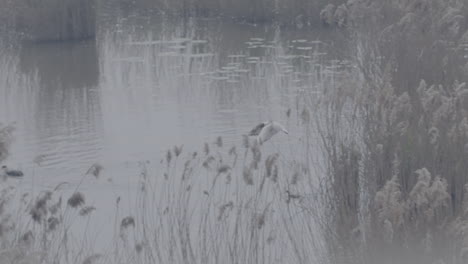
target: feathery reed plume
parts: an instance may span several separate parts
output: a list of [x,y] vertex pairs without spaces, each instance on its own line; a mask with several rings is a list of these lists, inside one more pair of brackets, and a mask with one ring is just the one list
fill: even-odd
[[29,230],[20,237],[20,240],[21,244],[29,248],[33,243],[34,241],[34,235],[32,231],[30,230]]
[[231,167],[228,165],[221,165],[218,169],[218,175],[224,173],[229,172],[227,171],[231,170]]
[[45,216],[46,218],[47,212],[47,202],[51,199],[52,195],[53,194],[49,191],[38,197],[33,207],[30,211],[31,216],[34,221],[40,223]]
[[223,141],[221,136],[218,136],[215,143],[219,148],[223,147]]
[[60,220],[56,217],[49,217],[47,223],[48,221],[48,230],[53,231],[54,231],[59,224],[60,224]]
[[232,209],[234,205],[233,201],[229,201],[228,203],[222,205],[219,209],[218,221],[221,221],[227,209],[228,210],[232,210]]
[[429,130],[428,134],[429,134],[430,142],[433,146],[434,145],[438,142],[439,136],[439,130],[435,127],[431,127]]
[[76,208],[84,204],[85,203],[85,199],[83,194],[79,192],[76,192],[68,199],[67,203],[70,207],[75,208]]
[[251,168],[244,167],[243,172],[243,178],[244,182],[248,185],[253,185],[253,176]]
[[[434,220],[436,211],[448,206],[450,200],[450,196],[447,191],[448,186],[446,180],[437,176],[432,181],[432,177],[430,173],[426,168],[417,169],[416,173],[418,176],[417,180],[418,180],[410,192],[407,201],[409,213],[420,214],[425,218],[420,221],[431,222]],[[413,219],[416,223],[421,220],[417,219]]]
[[130,226],[136,227],[135,226],[135,221],[133,217],[132,216],[128,216],[124,218],[123,218],[121,222],[121,229],[125,229],[129,227]]
[[97,209],[93,206],[85,206],[87,207],[83,207],[80,211],[80,213],[79,211],[80,216],[84,216],[88,215],[93,211]]
[[206,169],[211,169],[211,162],[215,161],[215,158],[213,156],[209,156],[203,163],[202,166]]
[[172,154],[170,150],[169,149],[166,153],[166,159],[167,165],[169,165],[172,159]]
[[87,170],[86,175],[90,175],[90,174],[97,178],[98,178],[100,174],[103,169],[103,166],[99,165],[101,164],[96,163],[94,164]]
[[182,153],[183,147],[185,145],[177,146],[175,145],[174,148],[174,153],[176,157],[180,157],[178,156]]
[[182,180],[185,180],[186,178],[186,176],[191,175],[191,174],[193,170],[194,169],[190,166],[191,164],[191,160],[186,160],[186,162],[184,164],[184,169],[182,175]]
[[103,256],[100,254],[95,254],[91,255],[87,257],[83,260],[82,264],[94,264],[97,260],[101,258]]
[[267,204],[269,205],[265,207],[262,213],[256,215],[256,226],[259,230],[260,229],[265,225],[266,217],[268,210],[270,204]]
[[139,255],[142,251],[144,246],[144,243],[142,242],[138,243],[135,245],[135,250]]
[[236,148],[234,145],[233,147],[231,147],[228,153],[230,155],[235,155],[236,156],[237,155]]
[[391,222],[387,219],[385,219],[383,223],[383,236],[384,240],[388,243],[392,243],[393,242],[394,232],[393,226]]
[[274,182],[277,183],[278,179],[278,166],[275,164],[273,167],[270,179]]
[[229,155],[234,156],[234,160],[232,166],[232,167],[236,167],[235,166],[237,162],[238,157],[236,148],[234,145],[229,151]]
[[378,218],[382,224],[387,219],[391,222],[394,228],[396,228],[403,224],[403,220],[404,210],[405,206],[402,200],[401,188],[396,175],[394,175],[391,180],[387,181],[383,188],[376,193],[374,200],[375,205]]
[[55,215],[57,213],[61,206],[62,202],[62,197],[60,197],[58,201],[56,203],[49,207],[49,212],[53,215]]

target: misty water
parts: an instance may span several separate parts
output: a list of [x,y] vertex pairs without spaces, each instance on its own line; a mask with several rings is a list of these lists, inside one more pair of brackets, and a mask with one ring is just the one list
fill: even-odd
[[[128,196],[137,184],[142,164],[158,173],[158,167],[167,150],[183,144],[185,153],[202,150],[204,143],[213,143],[220,135],[226,147],[241,144],[243,135],[260,122],[273,119],[285,125],[290,135],[279,134],[264,147],[271,152],[279,152],[283,157],[293,160],[304,159],[304,129],[299,118],[304,104],[326,89],[325,85],[339,77],[340,72],[349,70],[352,66],[347,60],[346,39],[341,33],[321,28],[293,28],[222,21],[217,19],[175,19],[138,15],[110,15],[101,19],[96,41],[87,41],[60,43],[24,43],[14,48],[5,48],[1,54],[3,68],[0,72],[0,80],[5,81],[0,88],[0,119],[2,123],[15,125],[15,139],[6,165],[23,170],[26,176],[14,182],[26,191],[37,193],[60,185],[65,192],[74,191],[78,186],[87,196],[87,204],[93,204],[105,214],[112,214],[112,206],[116,198]],[[98,179],[84,174],[96,162],[105,168]]]

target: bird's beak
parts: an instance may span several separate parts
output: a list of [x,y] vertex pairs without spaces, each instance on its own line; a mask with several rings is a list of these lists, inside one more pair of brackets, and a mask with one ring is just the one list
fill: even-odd
[[283,130],[284,133],[289,134],[287,130]]

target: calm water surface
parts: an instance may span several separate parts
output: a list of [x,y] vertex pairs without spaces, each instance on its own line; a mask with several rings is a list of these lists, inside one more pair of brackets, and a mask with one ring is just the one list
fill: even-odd
[[[274,143],[289,145],[299,137],[293,114],[289,121],[285,113],[290,108],[294,114],[300,111],[301,95],[305,93],[311,96],[320,90],[318,82],[323,78],[330,78],[324,70],[334,62],[330,60],[342,56],[343,51],[336,47],[329,33],[307,29],[280,29],[276,27],[229,23],[216,20],[196,20],[180,21],[131,15],[102,24],[97,42],[24,44],[18,52],[8,54],[9,70],[0,73],[7,84],[0,88],[0,119],[4,123],[16,122],[16,139],[8,163],[40,178],[41,184],[56,184],[63,181],[74,181],[96,162],[110,169],[121,169],[139,161],[158,161],[166,150],[174,145],[184,145],[184,149],[199,150],[205,142],[212,142],[220,135],[228,145],[239,144],[242,135],[259,122],[270,119],[277,120],[287,125],[292,132],[290,137],[278,136]],[[127,177],[116,173],[113,177]]]
[[[299,117],[306,104],[335,80],[338,71],[350,67],[345,56],[347,46],[343,38],[322,30],[281,28],[272,25],[266,26],[232,23],[218,20],[198,19],[179,20],[131,15],[103,16],[97,40],[74,43],[27,43],[14,50],[9,49],[0,53],[0,123],[14,123],[16,129],[10,157],[6,162],[11,167],[21,168],[27,176],[17,182],[28,191],[39,192],[65,182],[64,190],[70,192],[78,187],[87,192],[87,203],[103,207],[107,204],[114,204],[116,197],[129,193],[138,180],[141,161],[158,172],[158,163],[167,150],[175,145],[184,145],[184,152],[201,150],[205,142],[212,143],[221,135],[226,146],[240,145],[242,136],[260,122],[270,119],[283,123],[291,133],[287,136],[282,134],[275,137],[265,148],[278,152],[284,157],[296,160],[304,159],[304,130]],[[100,179],[84,176],[90,165],[100,163],[105,169]],[[110,210],[102,212],[112,215]],[[291,114],[287,117],[288,108]]]

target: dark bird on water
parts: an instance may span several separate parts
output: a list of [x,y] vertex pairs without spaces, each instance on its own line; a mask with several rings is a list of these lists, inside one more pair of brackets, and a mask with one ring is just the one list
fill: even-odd
[[5,175],[11,177],[22,177],[24,175],[22,171],[18,170],[11,170],[7,168],[8,167],[4,165],[3,167],[2,165],[2,170]]

